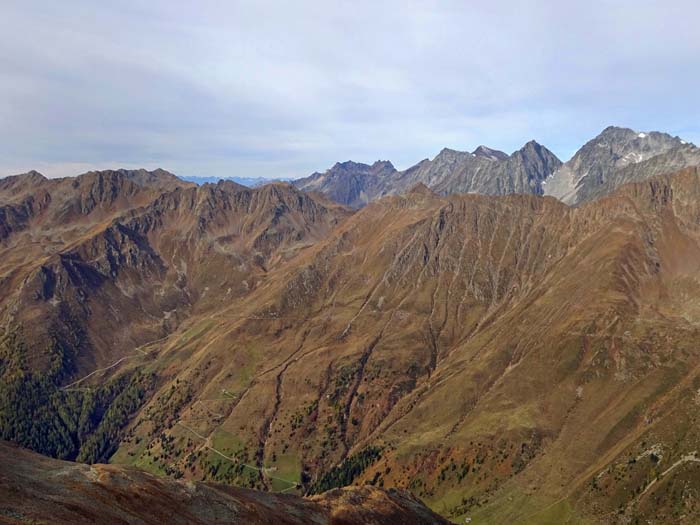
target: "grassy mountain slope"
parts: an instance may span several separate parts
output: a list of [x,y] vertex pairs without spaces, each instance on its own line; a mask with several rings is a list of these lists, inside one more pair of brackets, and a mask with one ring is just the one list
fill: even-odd
[[[406,195],[383,198],[352,214],[281,184],[250,190],[224,184],[167,192],[147,206],[130,211],[109,226],[130,232],[123,264],[103,285],[86,289],[87,303],[97,309],[110,300],[117,313],[132,310],[115,300],[145,273],[142,312],[162,311],[93,329],[91,316],[76,321],[90,343],[111,357],[94,363],[79,360],[77,369],[52,381],[64,387],[119,356],[132,356],[80,382],[101,400],[110,398],[98,385],[106,379],[138,382],[126,398],[119,430],[104,429],[117,451],[110,459],[174,477],[228,483],[277,491],[314,492],[353,482],[407,488],[445,516],[491,523],[691,523],[699,518],[693,495],[698,489],[697,393],[700,386],[700,355],[696,344],[700,317],[700,171],[694,168],[628,185],[597,201],[573,209],[553,198],[530,195],[437,195],[420,184]],[[173,307],[179,312],[174,322],[139,351],[123,343],[123,334],[152,316],[160,322]],[[92,238],[70,252],[84,265],[104,276],[109,275]],[[16,374],[17,364],[4,358],[5,374]],[[17,331],[12,344],[26,346],[27,336]]]

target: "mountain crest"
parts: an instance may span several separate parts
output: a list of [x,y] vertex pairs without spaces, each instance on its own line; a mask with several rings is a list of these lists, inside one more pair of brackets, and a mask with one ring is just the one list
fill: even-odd
[[391,161],[385,160],[377,160],[372,164],[371,168],[374,170],[379,171],[379,170],[386,171],[395,171],[395,168]]

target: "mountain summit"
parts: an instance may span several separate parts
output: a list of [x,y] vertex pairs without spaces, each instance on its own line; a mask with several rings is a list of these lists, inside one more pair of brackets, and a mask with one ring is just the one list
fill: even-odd
[[475,149],[472,154],[479,157],[483,157],[495,161],[508,159],[508,155],[504,152],[497,150],[492,149],[485,146],[481,145]]

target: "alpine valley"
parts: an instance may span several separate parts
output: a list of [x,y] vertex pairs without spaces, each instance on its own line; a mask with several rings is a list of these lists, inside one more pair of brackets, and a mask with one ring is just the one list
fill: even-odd
[[695,524],[700,519],[700,148],[668,134],[609,127],[565,162],[533,140],[511,155],[481,145],[471,153],[447,149],[400,172],[388,160],[365,164],[347,161],[299,180],[245,186],[230,180],[198,184],[161,170],[114,170],[51,180],[34,171],[0,180],[0,439],[0,523],[158,523],[173,513],[172,523],[336,523],[611,524]]

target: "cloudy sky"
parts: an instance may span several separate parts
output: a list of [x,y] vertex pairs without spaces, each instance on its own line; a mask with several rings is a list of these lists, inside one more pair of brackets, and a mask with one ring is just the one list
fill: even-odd
[[662,130],[700,144],[700,1],[570,1],[337,1],[117,2],[4,0],[0,20],[0,176],[36,169],[50,176],[74,175],[93,168],[159,166],[181,175],[294,177],[325,169],[336,161],[389,159],[402,169],[447,147],[469,151],[481,143],[511,152],[533,138],[566,160],[581,144],[612,123],[640,130]]

